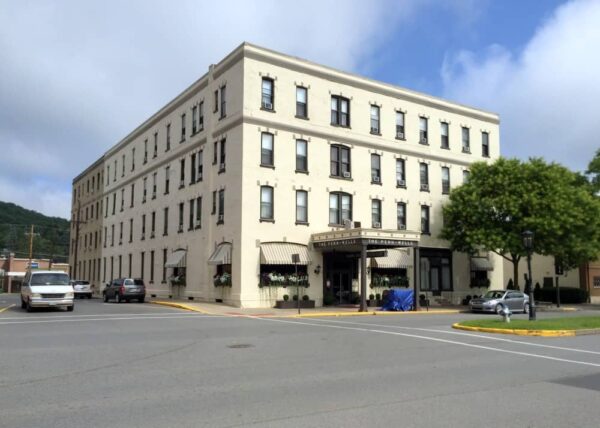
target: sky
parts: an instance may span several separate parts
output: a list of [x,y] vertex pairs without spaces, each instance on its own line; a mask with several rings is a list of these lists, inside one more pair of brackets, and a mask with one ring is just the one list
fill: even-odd
[[209,65],[217,62],[244,41],[379,80],[498,113],[501,119],[501,155],[508,157],[541,157],[583,172],[600,144],[595,127],[598,122],[597,101],[600,97],[600,0],[397,0],[233,1],[160,1],[0,0],[0,198],[49,215],[69,218],[72,179],[116,143],[207,71]]

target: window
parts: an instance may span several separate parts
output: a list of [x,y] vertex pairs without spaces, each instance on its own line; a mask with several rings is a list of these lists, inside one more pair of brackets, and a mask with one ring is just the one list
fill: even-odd
[[[120,211],[123,212],[124,208],[124,203],[125,195],[124,197],[125,192],[125,188],[122,188],[121,191],[121,196]],[[87,207],[86,209],[86,218],[87,216]]]
[[405,138],[405,113],[400,111],[396,111],[396,138],[404,140]]
[[169,193],[170,177],[170,166],[166,166],[165,169],[165,189],[164,193],[165,195]]
[[350,126],[350,101],[346,98],[339,96],[331,96],[331,124],[339,126],[348,127]]
[[146,216],[144,213],[142,216],[142,221],[141,236],[141,240],[145,240],[146,224]]
[[117,177],[117,161],[115,158],[114,165],[114,172],[113,181],[116,181]]
[[463,170],[462,174],[463,176],[463,184],[467,183],[469,179],[470,173],[471,172],[467,170]]
[[190,185],[195,183],[196,181],[196,153],[192,153],[191,155],[190,170]]
[[194,135],[197,131],[197,118],[198,108],[195,104],[192,108],[192,135]]
[[112,215],[115,215],[116,207],[116,193],[113,193],[112,196],[113,196],[112,205]]
[[226,140],[222,139],[220,143],[220,154],[219,173],[225,172],[226,158]]
[[221,119],[225,117],[226,115],[226,86],[222,86],[220,89],[220,94],[221,102],[220,109],[221,107],[220,113],[220,117]]
[[169,214],[169,208],[167,207],[166,206],[163,210],[163,236],[167,236],[168,234],[168,226],[169,220],[168,222]]
[[441,134],[441,148],[444,149],[449,149],[449,124],[445,122],[441,122],[441,130],[440,128]]
[[166,146],[165,151],[169,151],[171,146],[171,126],[172,125],[168,124],[166,126]]
[[106,176],[107,178],[106,183],[107,187],[109,185],[110,169],[110,165],[107,165],[107,170]]
[[406,220],[406,203],[402,202],[398,202],[400,203],[397,203],[397,226],[398,230],[405,230],[407,225]]
[[144,153],[143,164],[146,164],[148,161],[148,141],[146,138],[144,141]]
[[261,107],[263,109],[272,111],[274,109],[274,83],[273,79],[264,77],[262,78]]
[[308,118],[307,103],[307,88],[298,86],[296,88],[296,117],[301,118]]
[[218,144],[216,140],[213,144],[213,160],[212,164],[215,165],[217,164],[218,154]]
[[146,252],[142,251],[140,261],[141,261],[140,266],[140,278],[144,279],[145,267],[145,253]]
[[197,180],[198,182],[203,180],[203,152],[202,150],[197,153]]
[[185,113],[181,115],[181,137],[180,142],[186,141],[185,140],[186,134],[186,115]]
[[[122,156],[122,177],[126,176],[125,175],[125,168],[126,158],[124,154]],[[88,193],[89,191],[89,180],[88,182]]]
[[132,243],[133,241],[133,219],[132,217],[129,221],[129,243]]
[[219,198],[218,213],[218,220],[217,224],[223,224],[224,222],[224,194],[225,190],[221,189],[218,194]]
[[430,232],[430,207],[425,205],[421,206],[421,232],[424,234],[429,234]]
[[157,172],[154,172],[153,175],[152,180],[153,178],[152,191],[152,199],[156,199],[157,189]]
[[489,157],[489,133],[485,132],[481,132],[482,140],[482,156],[485,157]]
[[215,90],[214,93],[214,107],[213,111],[214,113],[218,112],[219,108],[219,104],[218,95],[219,94],[218,90]]
[[198,131],[202,131],[204,128],[204,101],[201,101],[198,107]]
[[179,189],[183,188],[185,185],[185,158],[182,158],[180,161],[180,182]]
[[211,213],[212,215],[216,214],[217,195],[217,191],[213,191],[212,196],[212,209]]
[[201,221],[202,217],[201,213],[202,211],[202,197],[197,197],[196,200],[196,221],[195,228],[201,228]]
[[425,163],[420,163],[420,190],[423,191],[429,191],[428,169],[428,165]]
[[155,237],[156,216],[156,211],[152,211],[151,216],[151,230],[150,237],[151,239]]
[[419,130],[420,128],[419,137],[419,143],[422,144],[428,144],[428,119],[424,117],[420,117],[419,120]]
[[405,160],[403,159],[396,159],[396,179],[397,187],[406,187],[405,174]]
[[189,202],[189,225],[188,230],[190,231],[194,229],[194,213],[195,199],[190,199]]
[[155,132],[154,134],[153,151],[153,158],[155,158],[157,157],[158,149],[158,132]]
[[132,275],[132,255],[133,254],[129,253],[128,258],[128,277],[131,277]]
[[122,275],[122,255],[119,255],[118,258],[118,263],[119,261],[118,268],[118,274],[120,278]]
[[442,167],[441,171],[442,175],[442,193],[445,194],[449,194],[450,190],[450,175],[449,168],[447,167]]
[[133,172],[135,169],[135,147],[132,148],[131,161],[131,171]]
[[302,190],[298,190],[296,193],[296,223],[304,224],[308,223],[308,207],[307,209],[308,201],[308,193]]
[[381,183],[381,162],[380,155],[376,154],[371,154],[371,173],[372,183],[379,184]]
[[331,159],[330,164],[330,170],[331,176],[338,177],[351,178],[350,150],[348,147],[336,145],[331,145],[330,155]]
[[371,202],[372,226],[374,228],[381,228],[381,200],[377,199],[373,199]]
[[108,237],[108,231],[107,227],[104,227],[104,245],[103,245],[105,249],[107,247]]
[[115,231],[115,224],[111,225],[111,247],[115,246],[114,245]]
[[470,129],[466,127],[462,127],[461,129],[462,135],[462,152],[465,153],[470,153]]
[[273,188],[270,186],[260,186],[260,221],[264,220],[271,221],[274,219],[273,206]]
[[380,133],[380,107],[375,105],[371,105],[370,110],[370,130],[371,134],[374,134],[379,135]]
[[150,282],[152,283],[154,280],[154,258],[155,252],[153,249],[150,253]]
[[161,280],[164,284],[166,281],[166,274],[167,270],[166,266],[167,258],[167,248],[163,249],[163,253],[162,270],[162,280]]
[[261,166],[265,166],[274,167],[274,138],[273,134],[263,132],[261,135]]
[[307,163],[307,141],[299,139],[296,142],[296,172],[308,172]]
[[329,204],[329,223],[333,225],[342,225],[345,220],[352,220],[352,196],[346,193],[338,192],[330,193]]
[[144,177],[143,180],[143,196],[142,203],[144,203],[146,202],[147,192],[147,177]]
[[179,204],[179,216],[178,229],[178,233],[179,233],[183,232],[184,222],[184,203],[182,202],[180,203]]

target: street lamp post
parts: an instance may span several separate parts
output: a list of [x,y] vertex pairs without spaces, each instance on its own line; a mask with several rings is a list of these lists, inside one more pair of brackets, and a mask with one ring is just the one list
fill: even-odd
[[522,234],[523,245],[527,252],[528,279],[526,286],[528,286],[529,300],[529,321],[535,321],[536,319],[534,300],[534,293],[532,281],[531,258],[532,253],[533,249],[533,243],[534,233],[529,230],[525,230]]

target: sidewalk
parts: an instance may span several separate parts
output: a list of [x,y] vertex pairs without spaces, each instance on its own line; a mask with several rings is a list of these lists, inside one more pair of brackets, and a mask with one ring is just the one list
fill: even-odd
[[438,307],[427,310],[401,312],[387,311],[378,311],[379,307],[370,307],[367,312],[358,312],[358,306],[354,307],[322,307],[310,309],[301,309],[300,316],[297,309],[253,308],[239,308],[217,303],[199,302],[180,300],[169,300],[153,299],[150,303],[161,305],[180,308],[186,310],[201,313],[208,315],[230,316],[281,317],[334,317],[357,316],[370,316],[379,315],[386,316],[393,315],[456,314],[465,311],[467,308],[459,307]]

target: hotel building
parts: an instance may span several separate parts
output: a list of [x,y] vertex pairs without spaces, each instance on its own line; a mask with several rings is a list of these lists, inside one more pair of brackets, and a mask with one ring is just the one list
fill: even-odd
[[[490,281],[491,288],[504,288],[502,258],[492,254],[475,256],[449,251],[449,243],[438,238],[442,225],[442,207],[451,189],[467,180],[471,162],[495,160],[499,155],[499,120],[498,115],[366,78],[244,43],[215,65],[210,66],[207,73],[105,153],[73,181],[71,263],[78,277],[91,280],[100,292],[106,282],[119,277],[143,277],[150,295],[223,302],[242,307],[271,307],[286,294],[295,295],[297,283],[302,285],[301,292],[319,305],[354,301],[364,282],[367,295],[378,294],[391,285],[411,287],[435,301],[458,303],[466,295],[484,291],[470,288],[471,281]],[[374,258],[371,251],[386,249],[388,254]]]

